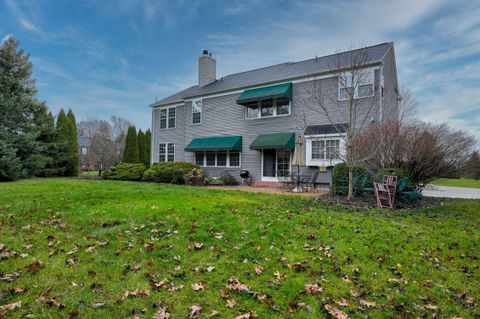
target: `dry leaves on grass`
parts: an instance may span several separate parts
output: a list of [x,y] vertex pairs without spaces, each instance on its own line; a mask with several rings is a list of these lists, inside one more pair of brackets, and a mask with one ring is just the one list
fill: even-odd
[[265,268],[261,266],[257,266],[254,268],[257,275],[259,275],[263,273],[264,269]]
[[257,316],[256,312],[254,311],[250,312],[249,312],[236,316],[235,319],[243,319],[256,318]]
[[144,290],[136,289],[132,291],[125,291],[124,296],[123,294],[123,299],[125,299],[137,297],[145,297],[150,295],[150,291],[148,290]]
[[202,308],[200,305],[197,304],[190,307],[191,310],[189,314],[189,318],[195,318],[199,316],[201,314]]
[[304,290],[303,290],[299,293],[304,294],[314,294],[319,293],[323,291],[323,288],[317,283],[313,283],[311,284],[306,284]]
[[359,302],[360,305],[363,309],[372,307],[376,306],[376,303],[375,302],[371,302],[361,299]]
[[348,299],[342,298],[341,297],[340,301],[336,301],[335,303],[340,306],[345,307],[351,306],[350,305],[350,301]]
[[227,300],[226,307],[229,308],[233,308],[236,304],[237,306],[237,302],[235,300],[231,299],[229,300]]
[[0,318],[2,318],[6,316],[8,312],[14,311],[16,309],[20,308],[22,304],[22,301],[17,301],[17,302],[9,304],[4,305],[0,305]]
[[203,291],[205,288],[205,283],[204,281],[200,281],[202,282],[192,284],[191,286],[194,291]]
[[24,267],[24,269],[28,269],[32,274],[38,273],[37,272],[44,267],[44,263],[42,261],[38,260]]
[[152,318],[153,319],[166,319],[170,318],[170,313],[167,312],[166,307],[162,307],[156,312]]
[[335,307],[330,306],[332,305],[326,304],[325,303],[324,308],[331,316],[332,316],[337,319],[350,319],[350,318],[347,314]]
[[104,302],[100,302],[98,303],[94,303],[92,304],[92,308],[97,309],[105,308],[107,304]]

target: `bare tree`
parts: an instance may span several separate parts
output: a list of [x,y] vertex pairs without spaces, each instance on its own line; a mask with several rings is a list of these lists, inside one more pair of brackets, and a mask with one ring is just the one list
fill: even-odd
[[99,130],[101,120],[93,118],[88,118],[87,120],[83,120],[78,123],[77,122],[77,126],[78,136],[93,137],[98,130]]
[[353,198],[353,171],[355,166],[364,161],[378,151],[372,148],[372,154],[366,154],[362,157],[356,152],[354,140],[356,136],[374,120],[373,116],[376,108],[380,106],[378,102],[379,90],[374,80],[374,70],[369,67],[370,60],[367,49],[363,48],[334,55],[331,62],[330,69],[339,71],[336,77],[338,83],[338,95],[332,93],[337,87],[329,86],[327,81],[315,80],[308,99],[314,100],[306,103],[312,110],[321,113],[335,129],[344,141],[346,152],[338,155],[348,168],[348,199]]
[[398,118],[401,123],[413,121],[418,111],[418,101],[413,95],[409,88],[404,87],[401,91],[400,95],[402,99],[399,101],[398,112],[399,116]]
[[125,142],[128,129],[132,124],[131,122],[123,118],[116,116],[111,116],[110,121],[112,123],[114,140],[115,144],[115,149],[118,156],[120,158],[125,146]]
[[100,171],[107,169],[118,162],[118,156],[117,156],[110,123],[106,121],[99,121],[99,126],[98,131],[94,134],[91,147],[90,152],[89,151],[91,161],[95,168]]

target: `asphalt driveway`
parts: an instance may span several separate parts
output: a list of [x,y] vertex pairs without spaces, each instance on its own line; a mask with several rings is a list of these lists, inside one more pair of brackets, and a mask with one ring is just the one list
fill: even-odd
[[480,199],[480,188],[470,188],[452,187],[432,185],[430,184],[424,189],[422,193],[424,196],[435,197],[455,198],[474,199]]

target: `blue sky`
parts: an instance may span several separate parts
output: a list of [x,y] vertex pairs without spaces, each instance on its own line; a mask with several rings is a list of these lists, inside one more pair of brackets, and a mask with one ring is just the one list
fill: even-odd
[[423,120],[435,122],[448,121],[452,126],[468,129],[480,139],[480,18],[480,2],[435,0],[312,1],[308,0],[286,1],[233,0],[227,1],[205,0],[178,1],[145,0],[64,0],[0,0],[0,39],[12,33],[31,56],[40,97],[56,113],[60,107],[73,109],[79,119],[91,117],[108,118],[111,114],[127,118],[139,127],[148,128],[151,122],[148,104],[197,82],[197,58],[203,48],[208,48],[217,57],[217,76],[288,61],[298,61],[354,47],[394,41],[400,85],[410,88],[420,102],[418,117]]

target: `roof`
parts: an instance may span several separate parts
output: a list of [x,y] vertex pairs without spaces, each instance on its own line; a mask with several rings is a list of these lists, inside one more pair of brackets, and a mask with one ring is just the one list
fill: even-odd
[[87,148],[91,146],[92,139],[89,137],[85,137],[79,136],[77,140],[79,148],[80,147],[87,147]]
[[[182,103],[184,99],[207,95],[257,86],[263,84],[269,84],[325,73],[329,73],[347,66],[347,58],[351,52],[357,52],[366,54],[366,64],[371,64],[380,63],[384,56],[393,45],[393,42],[389,42],[354,50],[352,50],[298,62],[289,62],[266,67],[225,76],[207,85],[200,87],[197,84],[154,103],[150,106],[158,106],[178,103]],[[331,66],[335,63],[335,67]]]
[[344,133],[346,132],[348,128],[348,124],[346,123],[344,124],[337,124],[336,127],[332,125],[328,124],[329,125],[319,125],[307,126],[307,127],[304,134],[307,136],[309,135],[313,135],[332,134]]

